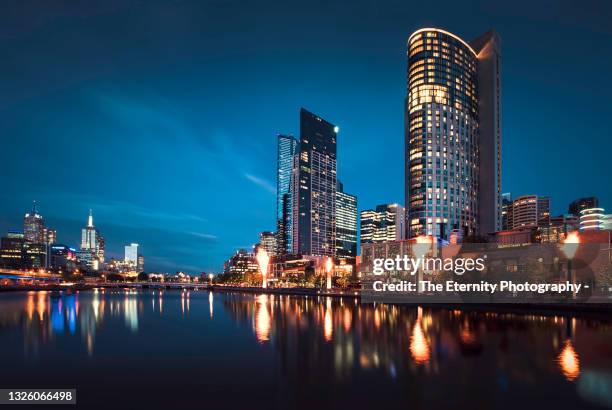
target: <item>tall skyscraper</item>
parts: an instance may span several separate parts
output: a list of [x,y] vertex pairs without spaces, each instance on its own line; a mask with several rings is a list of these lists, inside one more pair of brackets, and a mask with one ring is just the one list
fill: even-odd
[[26,242],[35,243],[44,243],[44,222],[43,218],[37,211],[36,201],[33,201],[32,211],[25,214],[24,219],[24,237]]
[[280,256],[292,250],[292,242],[291,238],[292,232],[292,222],[291,184],[291,177],[294,157],[296,154],[298,142],[293,136],[278,135],[277,148],[277,198],[276,202],[277,214],[277,252]]
[[353,195],[344,192],[343,185],[338,181],[336,193],[335,215],[336,225],[336,257],[348,257],[353,258],[357,256],[357,197]]
[[136,269],[138,265],[138,248],[140,246],[136,243],[131,243],[130,245],[126,245],[125,248],[124,261],[129,263]]
[[295,156],[292,177],[292,253],[319,256],[335,256],[336,234],[335,211],[337,177],[336,172],[336,144],[338,127],[303,108],[300,111],[300,139],[299,154]]
[[100,262],[104,262],[104,239],[97,228],[95,228],[93,221],[93,214],[90,208],[88,219],[87,226],[81,229],[81,237],[80,256],[84,256],[88,251],[91,255],[91,259],[96,259]]
[[405,209],[401,205],[395,204],[384,204],[376,206],[375,210],[363,210],[360,215],[361,237],[361,243],[373,243],[393,241],[397,241],[405,239]]
[[460,230],[466,235],[492,233],[501,229],[501,125],[500,40],[495,32],[490,31],[469,44],[454,34],[434,28],[416,30],[408,39],[408,96],[406,101],[405,134],[406,158],[406,206],[408,210],[408,235],[412,237],[424,234],[447,238],[452,230]]

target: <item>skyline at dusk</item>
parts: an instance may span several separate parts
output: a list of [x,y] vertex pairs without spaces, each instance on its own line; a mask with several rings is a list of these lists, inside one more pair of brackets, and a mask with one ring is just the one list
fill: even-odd
[[58,243],[77,245],[90,208],[97,226],[106,239],[108,257],[122,257],[124,244],[139,242],[149,270],[217,271],[237,248],[247,248],[258,241],[258,232],[276,230],[276,134],[299,134],[299,111],[302,106],[338,126],[338,175],[346,190],[358,197],[359,211],[392,202],[404,204],[404,99],[406,95],[406,40],[419,27],[441,27],[469,40],[493,27],[500,35],[502,46],[502,192],[551,196],[551,214],[565,213],[571,200],[596,195],[605,209],[612,208],[612,189],[606,182],[603,165],[612,146],[609,138],[610,82],[596,82],[597,74],[612,72],[612,57],[608,52],[612,30],[607,24],[611,6],[571,10],[562,4],[524,6],[524,15],[494,5],[476,2],[481,17],[472,16],[470,8],[453,3],[429,7],[419,4],[352,2],[334,4],[270,3],[259,5],[186,2],[137,4],[118,1],[69,10],[32,2],[14,3],[1,18],[0,34],[8,54],[8,63],[0,68],[5,99],[0,100],[0,134],[4,143],[0,155],[6,176],[0,196],[0,232],[19,228],[34,199],[48,226],[58,230]]

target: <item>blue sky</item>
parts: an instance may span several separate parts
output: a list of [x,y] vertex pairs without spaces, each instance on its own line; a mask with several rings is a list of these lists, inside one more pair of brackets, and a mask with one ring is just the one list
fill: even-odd
[[411,32],[422,26],[442,27],[470,40],[493,26],[501,34],[503,53],[503,190],[515,194],[551,195],[554,213],[566,212],[567,204],[576,197],[598,195],[603,206],[612,208],[612,193],[607,176],[610,141],[612,49],[611,9],[606,2],[581,2],[579,7],[564,1],[500,2],[456,2],[356,1],[344,2],[146,1],[108,1],[68,8],[44,2],[13,1],[0,16],[0,39],[4,55],[0,70],[0,161],[4,171],[0,202],[0,232],[20,226],[23,215],[35,198],[48,225],[57,228],[59,242],[76,245],[89,208],[93,209],[95,223],[106,237],[109,255],[119,256],[126,243],[139,242],[149,270],[219,271],[223,262],[236,248],[252,246],[261,230],[274,230],[276,133],[298,133],[299,107],[305,107],[340,127],[338,146],[339,175],[347,191],[358,196],[360,210],[388,202],[403,202],[403,101],[405,97],[405,42]]

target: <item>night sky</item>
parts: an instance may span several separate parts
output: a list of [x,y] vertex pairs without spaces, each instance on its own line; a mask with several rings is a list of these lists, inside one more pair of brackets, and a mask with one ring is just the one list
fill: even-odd
[[494,26],[503,40],[503,192],[550,195],[554,214],[567,212],[567,204],[577,197],[594,195],[612,212],[612,190],[608,174],[612,140],[611,126],[612,20],[611,3],[550,1],[508,2],[507,8],[494,2],[324,1],[106,1],[69,7],[65,1],[4,1],[0,18],[0,124],[2,180],[0,195],[0,235],[10,228],[21,228],[23,215],[35,198],[48,225],[58,230],[58,242],[77,246],[90,207],[94,211],[94,222],[106,238],[108,256],[122,256],[123,244],[138,242],[146,259],[146,270],[221,270],[223,261],[238,247],[251,247],[262,230],[275,230],[275,186],[276,134],[299,132],[299,107],[305,107],[340,127],[338,142],[338,174],[347,191],[358,196],[360,210],[389,202],[404,202],[403,134],[406,70],[405,43],[410,33],[419,27],[445,27],[468,41]]

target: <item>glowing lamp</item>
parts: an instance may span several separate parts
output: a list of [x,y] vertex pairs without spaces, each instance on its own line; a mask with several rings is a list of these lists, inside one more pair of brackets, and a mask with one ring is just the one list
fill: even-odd
[[577,232],[570,232],[567,236],[560,248],[561,250],[568,259],[573,259],[577,251],[580,242],[580,238]]

